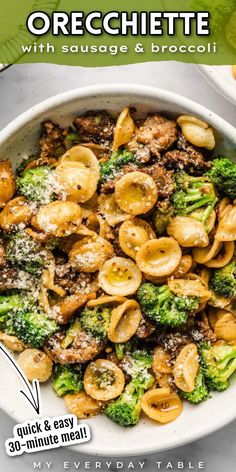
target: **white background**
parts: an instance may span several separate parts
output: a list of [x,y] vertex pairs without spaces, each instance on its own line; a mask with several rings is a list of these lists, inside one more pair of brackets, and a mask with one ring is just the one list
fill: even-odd
[[[172,62],[161,62],[95,69],[75,67],[56,66],[43,64],[39,65],[22,65],[14,66],[0,74],[0,129],[19,114],[32,106],[48,97],[66,90],[87,85],[111,83],[136,83],[164,88],[179,93],[196,101],[217,113],[229,122],[234,125],[236,121],[236,109],[205,82],[195,66],[191,65]],[[165,470],[164,465],[170,460],[173,464],[173,468],[168,470],[178,470],[175,466],[178,461],[184,461],[186,466],[185,470],[189,470],[188,464],[190,460],[195,468],[190,470],[194,472],[198,471],[198,461],[204,461],[207,472],[235,472],[236,452],[236,420],[231,425],[208,437],[192,444],[175,450],[157,454],[153,454],[147,457],[133,458],[135,464],[140,460],[145,462],[144,470],[149,472],[157,470],[156,461],[164,462],[161,470]],[[44,462],[51,461],[53,465],[50,470],[58,472],[65,470],[76,471],[73,462],[81,461],[82,466],[85,461],[91,460],[91,469],[86,469],[81,466],[78,470],[95,470],[92,464],[100,459],[77,454],[63,448],[56,451],[26,455],[19,458],[8,458],[5,453],[4,446],[5,439],[12,436],[13,421],[0,411],[0,472],[29,472],[34,470],[34,462],[42,461],[42,471],[48,470]],[[112,457],[112,465],[110,469],[114,472],[116,468],[116,459]],[[69,469],[64,469],[64,461],[70,461]],[[124,470],[131,459],[124,459]],[[105,458],[101,460],[105,465]],[[210,417],[205,419],[210,422]],[[136,471],[141,470],[136,466]],[[108,470],[104,466],[103,471]]]

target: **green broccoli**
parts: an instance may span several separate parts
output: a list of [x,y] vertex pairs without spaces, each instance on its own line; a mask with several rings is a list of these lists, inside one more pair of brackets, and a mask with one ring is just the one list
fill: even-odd
[[12,295],[1,295],[0,298],[0,330],[2,330],[8,334],[14,334],[14,332],[12,324],[12,317],[16,311],[24,309],[27,305],[29,301],[19,294],[14,294]]
[[207,172],[207,176],[216,187],[220,193],[232,199],[236,198],[236,164],[227,158],[225,157],[219,157],[215,159],[214,158],[212,168]]
[[219,391],[223,391],[227,389],[230,385],[229,379],[236,369],[236,346],[226,345],[219,345],[211,346],[205,343],[200,346],[200,360],[202,367],[203,373],[206,379],[209,388],[213,390]]
[[54,377],[53,386],[54,390],[59,397],[64,396],[67,394],[80,392],[83,388],[83,376],[82,371],[80,366],[75,366],[61,365],[57,364],[54,368]]
[[227,298],[235,295],[236,287],[236,265],[234,261],[232,261],[224,267],[219,269],[214,270],[213,274],[210,281],[210,285],[213,290],[219,295]]
[[34,275],[39,275],[47,264],[48,254],[47,250],[45,249],[37,242],[32,238],[24,231],[11,235],[10,239],[7,245],[6,252],[6,259],[14,265]]
[[58,331],[58,327],[57,323],[53,320],[47,317],[43,312],[39,311],[35,307],[30,310],[21,311],[17,311],[11,316],[12,328],[15,334],[24,344],[28,345],[33,348],[38,348],[42,347],[48,338]]
[[209,391],[204,378],[203,370],[200,368],[195,381],[195,387],[193,391],[191,392],[185,392],[181,390],[179,391],[181,396],[186,400],[188,400],[190,403],[197,404],[203,401],[208,399],[209,395]]
[[111,315],[111,308],[105,305],[99,305],[93,308],[85,307],[81,313],[80,320],[82,328],[89,332],[94,336],[101,339],[106,339],[108,329]]
[[126,373],[131,376],[131,379],[118,399],[110,403],[105,409],[106,415],[113,421],[123,426],[133,426],[137,424],[139,420],[141,411],[141,402],[144,392],[152,386],[154,382],[153,376],[148,372],[152,364],[152,356],[143,350],[144,351],[135,351],[127,356],[123,362],[123,367]]
[[100,168],[100,182],[103,184],[110,180],[114,179],[122,170],[122,169],[125,165],[132,164],[134,163],[138,165],[137,159],[136,158],[134,154],[126,150],[120,150],[116,152],[113,152],[111,156],[107,162],[101,163]]
[[125,357],[126,353],[131,351],[133,343],[132,344],[129,340],[128,342],[122,343],[115,343],[115,353],[118,360],[122,360]]
[[46,204],[55,199],[55,190],[54,185],[53,170],[48,166],[41,166],[26,170],[23,176],[17,178],[17,185],[19,194],[23,195],[30,201],[43,204]]
[[167,227],[171,220],[171,219],[174,215],[174,209],[172,205],[171,205],[166,209],[158,208],[155,212],[153,218],[153,223],[156,231],[159,236],[160,236],[165,232]]
[[179,172],[175,177],[175,191],[172,197],[172,202],[174,206],[176,214],[182,216],[192,215],[194,218],[194,211],[204,206],[205,210],[201,216],[201,222],[204,224],[210,215],[214,207],[218,200],[217,196],[216,196],[213,184],[209,181],[208,177],[203,176],[201,177],[194,177],[189,175],[184,172]]
[[199,298],[186,296],[180,297],[172,294],[168,286],[166,285],[159,287],[151,283],[143,283],[140,287],[137,293],[137,296],[144,314],[151,319],[162,325],[173,327],[181,326],[187,322],[189,315],[195,311],[196,311],[199,305]]

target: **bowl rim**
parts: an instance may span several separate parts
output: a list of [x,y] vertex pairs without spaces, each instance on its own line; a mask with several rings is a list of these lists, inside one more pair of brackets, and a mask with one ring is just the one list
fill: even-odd
[[[230,124],[218,115],[202,105],[194,101],[179,94],[155,87],[150,86],[125,83],[121,84],[116,83],[112,84],[107,84],[76,88],[56,95],[48,98],[28,109],[14,119],[0,131],[0,146],[9,139],[23,127],[44,113],[49,113],[59,106],[64,104],[68,104],[80,98],[87,98],[100,95],[107,99],[110,96],[127,96],[127,100],[133,96],[144,98],[160,99],[186,109],[204,119],[211,125],[217,129],[220,129],[223,135],[229,139],[236,147],[236,129]],[[131,456],[149,454],[179,447],[205,437],[210,434],[227,425],[236,418],[236,409],[235,414],[218,419],[217,423],[212,425],[210,421],[205,424],[202,432],[194,432],[187,438],[170,438],[169,444],[156,448],[152,445],[143,447],[138,446],[135,450],[130,451],[130,453],[125,452],[125,456]],[[119,457],[124,456],[123,451],[117,451],[114,446],[109,452],[87,448],[85,443],[82,448],[70,447],[74,451],[94,455],[99,455],[108,457],[115,456]],[[5,412],[12,416],[11,411],[4,408]]]
[[227,100],[231,103],[231,104],[236,106],[236,88],[234,93],[230,90],[232,89],[227,87],[228,84],[226,82],[222,77],[221,79],[221,75],[217,76],[216,72],[216,68],[220,68],[218,69],[219,71],[221,67],[227,67],[225,66],[211,66],[203,64],[196,65],[196,66],[202,76],[208,83],[211,86]]
[[180,94],[163,89],[151,86],[121,83],[109,84],[96,85],[81,87],[72,89],[47,98],[33,106],[19,115],[3,128],[0,132],[0,144],[10,138],[11,136],[25,125],[37,118],[43,113],[51,111],[58,106],[72,101],[79,98],[88,98],[92,96],[101,96],[108,97],[114,95],[120,96],[127,95],[161,99],[192,110],[198,115],[207,118],[209,123],[214,127],[224,129],[223,133],[236,145],[236,131],[234,127],[221,117],[204,106]]

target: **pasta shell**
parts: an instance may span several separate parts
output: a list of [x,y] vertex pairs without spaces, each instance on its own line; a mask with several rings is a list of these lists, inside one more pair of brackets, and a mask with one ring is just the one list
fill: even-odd
[[193,116],[189,115],[183,115],[176,119],[178,124],[181,128],[182,132],[187,140],[192,144],[199,147],[203,147],[209,150],[213,150],[215,146],[215,139],[213,131],[211,127],[205,122]]
[[85,371],[84,378],[84,387],[87,394],[91,397],[96,400],[103,401],[107,401],[115,398],[119,396],[122,392],[124,388],[125,380],[124,375],[122,371],[117,365],[110,361],[106,359],[98,359],[90,363],[87,367]]
[[121,209],[125,212],[135,216],[137,215],[144,214],[151,210],[155,204],[157,200],[158,195],[156,183],[152,177],[146,174],[141,172],[136,171],[134,172],[130,172],[122,176],[117,182],[115,186],[115,196],[116,202]]
[[113,150],[116,151],[121,146],[128,143],[131,139],[135,131],[135,125],[133,120],[131,116],[130,117],[129,109],[127,106],[121,113],[118,118],[114,132]]
[[123,343],[128,341],[136,332],[140,322],[142,318],[141,310],[139,304],[134,300],[126,300],[123,304],[118,306],[117,308],[113,309],[112,313],[109,327],[108,332],[108,339],[114,343]]
[[217,319],[214,326],[214,333],[217,339],[221,339],[227,341],[235,341],[236,339],[236,319],[233,314],[227,311],[222,310],[218,315],[217,313]]
[[26,226],[30,221],[33,215],[35,206],[28,203],[24,197],[17,197],[7,203],[4,208],[0,214],[0,227],[5,230],[8,231],[19,225],[23,224]]
[[6,160],[7,161],[0,161],[0,207],[2,207],[14,196],[16,189],[16,184],[14,175],[12,167],[10,162]]
[[218,241],[215,239],[212,244],[204,248],[197,248],[193,249],[193,256],[195,261],[200,264],[205,264],[215,257],[220,251],[222,247],[222,243]]
[[218,227],[215,235],[215,239],[219,241],[232,241],[236,240],[236,206],[230,205],[228,205],[225,209],[222,218],[220,219]]
[[201,280],[195,279],[197,280],[179,279],[169,279],[168,281],[168,285],[170,289],[170,291],[178,296],[193,296],[198,297],[201,299],[208,299],[211,297],[211,293],[205,286]]
[[82,146],[74,146],[61,157],[55,171],[57,179],[68,200],[76,202],[85,202],[92,198],[97,189],[97,185],[99,180],[100,172],[99,164],[95,154],[89,149]]
[[32,225],[36,227],[40,231],[59,237],[67,236],[71,234],[76,232],[81,223],[82,219],[82,212],[80,206],[74,202],[54,201],[44,206],[40,207],[39,211],[32,220]]
[[154,351],[153,358],[152,368],[155,374],[155,375],[159,373],[164,374],[170,374],[172,371],[171,360],[169,355],[165,350],[165,349],[161,347],[157,347]]
[[150,418],[155,421],[165,424],[173,421],[181,414],[182,410],[182,403],[179,397],[176,393],[171,393],[170,388],[159,388],[153,389],[147,391],[142,398],[141,405],[142,409],[146,414]]
[[145,221],[139,218],[137,218],[130,220],[126,221],[120,226],[119,233],[119,243],[121,248],[125,254],[134,259],[135,259],[137,251],[141,247],[143,243],[151,239],[155,238],[155,234],[150,225]]
[[167,231],[168,235],[173,237],[176,239],[180,246],[185,247],[206,247],[209,243],[209,239],[206,231],[203,224],[194,218],[177,216],[178,217],[173,218],[169,225],[168,224]]
[[100,237],[99,237],[94,240],[91,238],[87,237],[79,241],[74,244],[69,254],[69,259],[72,265],[76,270],[89,273],[98,271],[103,265],[106,260],[113,256],[114,252],[113,247],[110,242]]
[[100,213],[104,216],[107,222],[110,226],[114,226],[126,220],[131,218],[131,216],[120,209],[116,202],[114,194],[110,195],[101,194],[98,199]]
[[175,384],[181,390],[185,392],[190,392],[194,390],[195,386],[195,381],[199,368],[199,361],[197,348],[195,344],[191,343],[183,347],[176,359],[173,371]]
[[69,412],[75,415],[80,419],[86,419],[90,417],[98,415],[101,412],[103,403],[91,398],[86,392],[82,391],[75,394],[69,394],[64,397],[65,402]]
[[151,276],[160,277],[164,276],[169,275],[176,269],[180,262],[182,254],[181,255],[181,250],[177,242],[174,238],[161,237],[163,238],[155,239],[151,240],[143,244],[137,252],[136,258],[136,262],[140,270],[146,274]]
[[127,299],[125,297],[119,296],[114,296],[104,295],[102,296],[92,300],[90,300],[87,302],[87,306],[92,307],[93,307],[104,304],[119,304],[125,302]]
[[219,268],[223,267],[228,264],[231,260],[233,256],[234,252],[234,242],[232,241],[227,242],[223,243],[223,247],[224,251],[223,254],[218,254],[216,258],[212,259],[209,261],[204,264],[209,268]]
[[107,261],[106,261],[99,273],[98,279],[100,287],[107,293],[111,295],[120,295],[125,296],[130,295],[136,292],[140,285],[142,280],[142,276],[140,271],[136,264],[132,260],[120,257],[114,257]]

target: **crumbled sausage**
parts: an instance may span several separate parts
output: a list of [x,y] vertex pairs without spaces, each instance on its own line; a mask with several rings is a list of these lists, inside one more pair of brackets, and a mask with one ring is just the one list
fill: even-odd
[[66,349],[61,347],[61,343],[64,337],[63,333],[57,333],[51,337],[48,341],[45,346],[45,351],[52,357],[55,362],[59,362],[61,364],[66,364],[85,363],[91,360],[99,354],[104,348],[104,344],[89,334],[83,331],[79,331],[73,342],[71,346]]
[[[168,149],[173,145],[177,138],[177,130],[176,123],[161,116],[157,114],[148,116],[137,130],[134,138],[128,145],[129,150],[132,151],[141,152],[141,148],[146,148],[152,154],[159,157],[161,152]],[[147,158],[148,154],[146,150],[146,160],[143,162],[147,162]],[[143,149],[141,153],[144,153]]]
[[40,159],[47,159],[51,157],[58,157],[62,155],[66,151],[65,140],[68,133],[68,129],[63,129],[58,126],[60,125],[55,124],[51,121],[46,121],[41,124],[42,129],[40,142]]
[[158,194],[159,197],[164,198],[169,198],[173,193],[174,189],[174,185],[172,175],[173,177],[173,172],[171,171],[166,170],[164,166],[160,163],[156,163],[151,166],[140,169],[140,171],[145,173],[151,176],[154,180],[157,186]]
[[198,174],[200,175],[205,172],[211,167],[210,163],[206,161],[201,151],[200,151],[190,144],[182,134],[180,134],[176,143],[177,149],[172,150],[165,153],[162,157],[162,161],[165,166],[169,169],[180,170],[185,170],[190,173]]
[[98,112],[90,112],[83,116],[79,116],[75,119],[74,124],[80,136],[82,142],[88,143],[90,142],[102,144],[100,142],[111,141],[113,137],[113,132],[115,124],[114,118],[108,113],[104,111],[100,111]]

